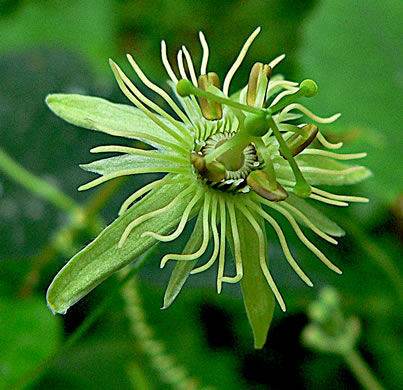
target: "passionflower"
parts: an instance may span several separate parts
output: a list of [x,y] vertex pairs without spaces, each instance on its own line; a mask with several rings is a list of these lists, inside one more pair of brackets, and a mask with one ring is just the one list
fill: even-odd
[[[365,198],[333,194],[316,187],[320,185],[337,186],[356,183],[368,177],[370,172],[362,166],[347,165],[342,161],[363,158],[366,153],[340,154],[331,151],[343,145],[328,142],[317,124],[333,123],[341,114],[322,119],[295,101],[316,95],[318,87],[313,80],[305,80],[300,83],[288,81],[279,75],[272,76],[273,69],[286,56],[282,55],[267,64],[257,63],[252,66],[246,86],[234,95],[229,94],[231,81],[261,28],[257,28],[248,38],[221,84],[217,74],[208,70],[209,49],[204,34],[199,34],[203,55],[198,76],[189,52],[183,45],[177,54],[178,76],[169,63],[166,45],[162,40],[162,62],[168,74],[172,96],[148,79],[131,55],[127,58],[141,82],[167,104],[169,112],[144,95],[114,61],[110,60],[110,65],[121,90],[135,107],[111,103],[100,98],[77,95],[52,94],[47,97],[47,104],[55,114],[75,125],[120,137],[132,138],[149,145],[148,149],[115,145],[94,147],[92,153],[116,153],[120,154],[80,166],[101,176],[79,188],[86,190],[120,176],[163,172],[163,177],[148,184],[131,195],[122,205],[117,219],[92,242],[72,258],[55,277],[47,293],[48,304],[53,312],[62,313],[113,273],[133,261],[159,241],[168,242],[180,237],[191,218],[197,219],[183,253],[166,254],[161,261],[161,269],[169,260],[177,261],[164,298],[164,309],[173,302],[189,275],[205,271],[217,263],[217,292],[221,292],[224,283],[240,283],[247,313],[255,338],[255,346],[261,347],[264,343],[272,315],[275,298],[284,312],[286,306],[272,275],[268,263],[268,245],[265,229],[266,225],[275,230],[287,262],[308,286],[314,285],[294,259],[277,219],[281,215],[289,223],[302,243],[331,270],[342,273],[304,234],[300,226],[309,229],[328,242],[338,244],[334,237],[343,236],[343,230],[313,207],[315,201],[343,207],[350,202],[367,202]],[[232,252],[234,272],[229,274],[225,255]],[[210,240],[212,249],[206,262],[198,264],[199,259],[208,251]]]

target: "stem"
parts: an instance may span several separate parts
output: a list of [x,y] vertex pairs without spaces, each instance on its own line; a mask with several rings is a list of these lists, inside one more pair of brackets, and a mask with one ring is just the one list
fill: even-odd
[[373,374],[367,364],[357,350],[353,349],[343,355],[345,361],[356,378],[365,389],[370,390],[384,390],[384,388]]
[[50,184],[32,174],[16,162],[9,156],[5,152],[1,147],[0,149],[0,170],[4,172],[5,174],[28,190],[34,193],[40,197],[46,200],[55,206],[67,212],[73,217],[75,217],[80,208],[75,203],[73,199],[72,199]]
[[115,299],[117,292],[122,287],[135,275],[137,274],[147,261],[153,257],[155,249],[157,246],[156,244],[148,253],[139,259],[123,279],[119,280],[119,289],[115,290],[102,301],[83,321],[76,329],[74,332],[56,352],[26,375],[19,381],[10,387],[11,390],[22,390],[27,388],[33,382],[37,380],[44,375],[44,374],[51,366],[54,361],[65,351],[76,343],[91,327],[102,314],[109,304]]

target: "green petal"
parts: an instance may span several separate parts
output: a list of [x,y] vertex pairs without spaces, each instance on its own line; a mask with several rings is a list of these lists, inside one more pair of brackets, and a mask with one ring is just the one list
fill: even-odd
[[179,170],[183,170],[184,164],[180,162],[183,160],[178,159],[179,162],[173,161],[168,161],[162,158],[160,158],[167,154],[162,155],[162,153],[157,151],[145,151],[149,156],[140,156],[128,154],[98,160],[88,164],[80,164],[80,167],[85,170],[103,175],[113,174],[130,170],[137,169],[143,171],[153,170],[153,172],[171,172]]
[[[166,291],[164,295],[164,300],[162,309],[168,308],[174,301],[180,292],[182,288],[189,276],[194,266],[198,260],[193,260],[191,261],[177,261],[174,269],[171,275]],[[202,242],[203,230],[202,215],[200,214],[197,220],[192,233],[183,251],[183,255],[184,254],[192,253],[198,250]]]
[[[336,237],[340,237],[345,235],[345,231],[334,222],[327,217],[318,210],[312,206],[305,200],[298,197],[291,193],[289,193],[289,197],[285,201],[290,204],[296,208],[302,213],[317,227],[324,232],[331,235]],[[305,225],[302,219],[296,214],[289,210],[292,215],[302,224]]]
[[[174,143],[178,142],[147,117],[138,109],[134,107],[126,105],[112,103],[104,99],[93,97],[74,94],[51,94],[46,97],[46,102],[50,109],[58,116],[68,122],[77,126],[118,136],[137,139],[160,149],[165,149],[154,139],[160,139]],[[166,120],[155,114],[164,124]]]
[[[247,316],[253,332],[254,340],[254,345],[256,349],[261,349],[264,345],[266,341],[268,332],[271,322],[275,305],[275,300],[272,292],[261,269],[259,261],[258,236],[256,232],[243,214],[236,209],[236,214],[241,250],[243,269],[244,275],[240,282]],[[265,235],[265,228],[261,217],[256,216],[256,219],[259,223]],[[234,253],[233,246],[233,240],[229,237],[232,252]]]
[[[295,159],[306,180],[312,185],[335,185],[333,186],[349,185],[361,182],[372,175],[370,171],[366,167],[360,166],[352,166],[327,157],[312,155],[302,155],[297,156]],[[276,173],[280,179],[295,181],[295,179],[291,169],[287,161],[280,157],[276,157],[273,162],[280,164],[280,167],[276,169]]]
[[154,191],[137,203],[103,230],[98,237],[71,259],[55,277],[47,292],[47,300],[49,308],[55,313],[66,313],[67,309],[77,302],[113,273],[130,263],[156,243],[155,239],[148,237],[141,238],[142,232],[153,231],[162,234],[167,234],[176,227],[189,201],[194,194],[190,193],[168,211],[162,215],[144,222],[134,228],[122,248],[118,248],[118,242],[127,225],[136,218],[144,214],[160,208],[171,202],[187,185],[166,185],[162,188]]

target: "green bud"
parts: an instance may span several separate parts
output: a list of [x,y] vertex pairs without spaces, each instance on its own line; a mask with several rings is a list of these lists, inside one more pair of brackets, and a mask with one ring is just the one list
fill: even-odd
[[315,81],[314,81],[310,79],[305,79],[307,80],[303,80],[300,84],[300,89],[303,95],[303,96],[310,97],[314,96],[316,95],[318,91],[318,87]]
[[[202,113],[205,119],[210,120],[218,120],[222,118],[222,106],[221,104],[205,98],[199,97]],[[198,81],[198,85],[200,89],[207,92],[208,87],[213,86],[220,89],[220,82],[217,74],[213,72],[209,72],[208,74],[200,75]]]
[[247,178],[247,183],[252,189],[256,193],[267,200],[277,202],[285,200],[288,196],[288,194],[284,188],[277,182],[277,187],[274,191],[270,185],[269,179],[265,172],[261,170],[255,170],[250,173]]
[[177,93],[181,96],[184,97],[186,97],[194,93],[194,87],[192,83],[188,80],[182,79],[180,80],[179,80],[176,86]]

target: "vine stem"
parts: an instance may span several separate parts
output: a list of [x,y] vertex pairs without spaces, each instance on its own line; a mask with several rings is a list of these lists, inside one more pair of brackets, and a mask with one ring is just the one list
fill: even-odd
[[352,349],[344,354],[343,355],[346,363],[349,367],[351,371],[363,387],[368,390],[385,390],[384,388],[373,374],[365,361],[357,350]]

